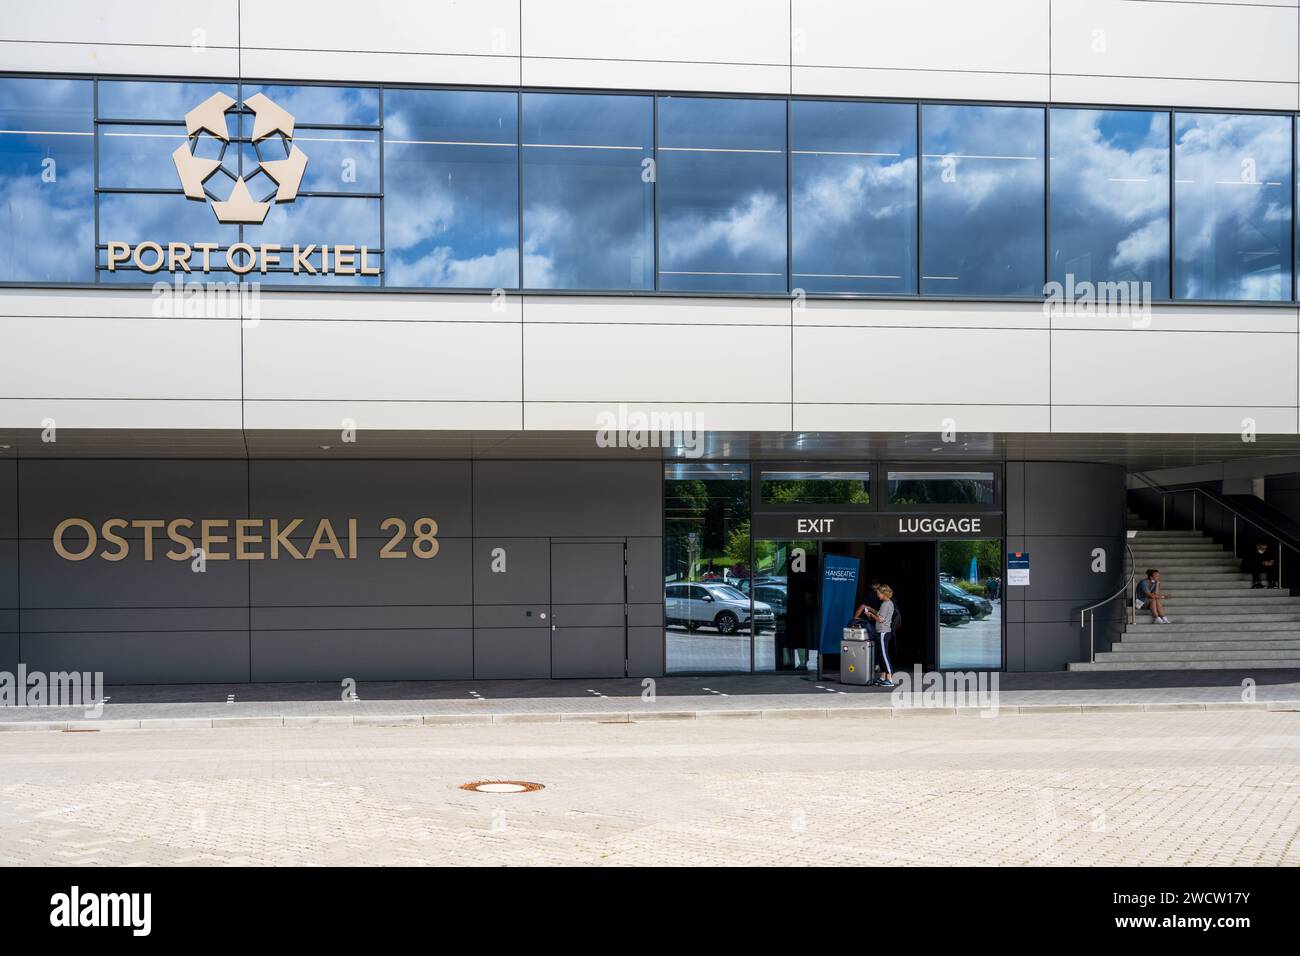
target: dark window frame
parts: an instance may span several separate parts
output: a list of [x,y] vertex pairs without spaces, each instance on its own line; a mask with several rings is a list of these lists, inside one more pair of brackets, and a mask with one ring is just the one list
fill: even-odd
[[[1292,213],[1291,246],[1292,298],[1279,300],[1156,299],[1153,304],[1164,305],[1275,309],[1294,309],[1300,296],[1297,280],[1300,220],[1297,210],[1298,161],[1295,134],[1300,112],[1274,109],[1185,106],[1170,103],[1112,104],[1081,101],[1021,101],[942,98],[702,92],[652,88],[629,89],[376,82],[335,82],[312,79],[248,77],[206,77],[83,72],[3,71],[0,78],[77,79],[93,81],[94,124],[98,131],[98,93],[100,81],[233,84],[240,90],[264,85],[339,88],[373,88],[378,91],[380,114],[380,249],[371,251],[382,260],[384,232],[382,101],[385,89],[411,89],[514,92],[521,102],[525,92],[654,96],[657,105],[654,123],[656,172],[658,168],[658,100],[659,96],[797,101],[832,101],[915,104],[918,108],[918,152],[920,148],[919,118],[924,105],[1009,106],[1042,110],[1046,148],[1044,160],[1043,284],[1047,284],[1050,241],[1050,108],[1147,111],[1170,114],[1170,251],[1171,295],[1176,248],[1174,244],[1174,114],[1181,113],[1268,115],[1290,118],[1292,125]],[[656,288],[652,291],[511,288],[505,291],[514,295],[622,297],[641,296],[693,298],[1008,303],[1042,304],[1046,296],[924,295],[919,290],[921,227],[923,196],[919,186],[917,211],[918,293],[812,293],[796,289],[780,292],[667,291],[658,289],[659,191],[656,181],[654,235]],[[389,286],[384,273],[378,285],[336,286],[262,283],[268,291],[301,292],[427,294],[494,294],[492,289],[478,288]],[[99,282],[98,176],[95,170],[95,282],[43,282],[0,280],[0,288],[113,289],[151,288],[155,279],[139,282]],[[787,177],[787,282],[789,278],[789,239],[791,208],[789,197],[789,111],[787,105],[786,140]],[[371,127],[339,126],[334,129],[375,129]]]

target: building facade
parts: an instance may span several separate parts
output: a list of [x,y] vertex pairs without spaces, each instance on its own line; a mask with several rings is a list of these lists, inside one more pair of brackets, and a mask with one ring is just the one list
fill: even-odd
[[494,0],[264,6],[224,0],[122,9],[69,0],[6,16],[0,37],[0,669],[102,670],[110,683],[626,676],[814,667],[846,616],[825,589],[836,568],[851,567],[857,605],[873,578],[893,585],[903,612],[903,664],[1050,671],[1093,655],[1079,611],[1114,596],[1125,575],[1126,492],[1136,477],[1204,467],[1245,478],[1300,471],[1300,344],[1296,228],[1300,15],[1296,2],[1139,2],[1135,0],[715,0],[709,3]]

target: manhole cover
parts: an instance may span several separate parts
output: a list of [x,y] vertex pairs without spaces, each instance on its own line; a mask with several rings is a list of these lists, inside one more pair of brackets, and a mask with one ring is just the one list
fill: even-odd
[[461,785],[461,789],[469,791],[484,793],[523,793],[532,792],[544,789],[542,784],[524,781],[478,781]]

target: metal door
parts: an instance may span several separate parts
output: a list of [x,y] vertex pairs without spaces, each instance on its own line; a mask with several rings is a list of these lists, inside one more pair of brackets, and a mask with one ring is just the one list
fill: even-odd
[[597,541],[551,541],[551,674],[552,678],[621,677],[626,675],[626,542],[605,539]]

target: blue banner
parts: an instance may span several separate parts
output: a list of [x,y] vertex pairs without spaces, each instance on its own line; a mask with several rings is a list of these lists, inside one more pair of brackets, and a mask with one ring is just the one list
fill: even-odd
[[859,560],[854,557],[830,554],[824,556],[822,567],[820,631],[820,652],[838,654],[843,629],[852,618],[856,605]]

